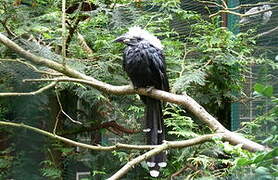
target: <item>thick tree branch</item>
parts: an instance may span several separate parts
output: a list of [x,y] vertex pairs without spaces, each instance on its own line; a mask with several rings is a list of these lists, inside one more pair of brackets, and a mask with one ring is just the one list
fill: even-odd
[[192,98],[185,94],[181,95],[174,94],[167,92],[159,90],[154,89],[150,92],[146,91],[146,89],[142,88],[135,90],[130,86],[114,86],[97,80],[92,77],[86,75],[66,66],[64,66],[58,63],[42,57],[39,57],[27,51],[20,47],[15,43],[2,34],[0,32],[0,42],[20,55],[34,63],[48,67],[66,75],[72,78],[41,79],[41,81],[53,81],[58,82],[65,81],[69,81],[86,84],[101,91],[108,93],[115,94],[135,94],[135,93],[148,96],[165,101],[177,104],[184,106],[187,110],[191,112],[202,121],[206,123],[212,130],[218,133],[226,133],[226,139],[232,144],[242,144],[245,149],[252,151],[258,151],[267,150],[267,148],[259,144],[249,140],[235,133],[230,132],[223,126],[220,123]]
[[213,117],[201,106],[193,99],[187,95],[186,94],[180,95],[174,94],[160,90],[154,89],[150,92],[143,88],[136,89],[136,90],[131,86],[115,86],[107,84],[102,82],[100,83],[97,81],[91,81],[73,78],[72,78],[62,77],[64,78],[44,79],[27,79],[24,81],[43,81],[70,82],[68,81],[79,83],[86,84],[99,90],[110,94],[115,94],[119,95],[128,94],[133,94],[137,93],[143,95],[150,96],[164,101],[173,103],[185,106],[185,107],[193,113],[199,118],[208,124],[209,127],[215,131],[220,132],[224,132],[226,129]]
[[0,34],[0,42],[17,53],[21,56],[35,64],[42,65],[50,68],[66,75],[72,77],[90,80],[95,80],[95,79],[78,72],[78,71],[75,70],[54,61],[41,57],[35,55],[25,50],[9,39],[1,33]]

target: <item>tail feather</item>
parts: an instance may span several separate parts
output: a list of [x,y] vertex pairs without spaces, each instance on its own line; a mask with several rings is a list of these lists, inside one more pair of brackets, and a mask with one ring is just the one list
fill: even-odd
[[[163,120],[162,109],[160,100],[156,100],[151,98],[145,98],[145,104],[146,106],[145,113],[146,118],[145,119],[145,127],[146,125],[144,132],[146,132],[146,137],[148,146],[149,145],[157,145],[162,144],[165,139],[165,130]],[[149,166],[150,170],[150,175],[154,177],[160,176],[159,175],[159,171],[160,167],[164,167],[167,165],[166,160],[166,154],[163,152],[152,157],[147,160],[147,165]]]

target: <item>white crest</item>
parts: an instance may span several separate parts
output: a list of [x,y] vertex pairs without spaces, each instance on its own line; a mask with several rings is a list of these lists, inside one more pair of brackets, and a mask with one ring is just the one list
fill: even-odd
[[129,31],[127,33],[128,36],[135,37],[139,37],[147,41],[151,44],[157,48],[162,50],[163,49],[163,45],[162,45],[160,40],[149,32],[143,29],[142,30],[139,26],[135,26],[130,28],[129,27]]

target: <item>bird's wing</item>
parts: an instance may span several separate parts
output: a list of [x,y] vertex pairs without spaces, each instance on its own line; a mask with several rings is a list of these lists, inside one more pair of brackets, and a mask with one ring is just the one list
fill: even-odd
[[149,61],[151,70],[158,73],[161,86],[160,89],[167,91],[169,91],[169,87],[168,80],[166,73],[166,67],[165,60],[163,54],[164,53],[160,50],[155,48],[155,50],[151,52],[148,52]]

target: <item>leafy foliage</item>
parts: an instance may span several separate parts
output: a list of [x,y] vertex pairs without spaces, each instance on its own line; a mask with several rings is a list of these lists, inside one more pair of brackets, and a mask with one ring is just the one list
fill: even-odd
[[277,140],[278,136],[276,132],[277,132],[278,125],[277,121],[278,115],[278,104],[277,97],[274,96],[273,91],[273,87],[257,83],[254,87],[254,96],[257,97],[265,99],[269,102],[268,106],[272,107],[265,113],[258,117],[252,121],[248,122],[244,122],[243,125],[242,131],[250,136],[250,138],[255,139],[260,142],[269,146],[273,147],[277,146]]
[[[242,98],[245,77],[241,75],[248,71],[249,64],[262,63],[270,64],[274,69],[278,65],[264,58],[257,58],[252,56],[255,44],[252,32],[235,34],[219,25],[219,16],[209,21],[196,12],[186,11],[181,8],[179,0],[167,0],[145,1],[140,3],[123,0],[115,2],[105,0],[89,1],[98,8],[90,11],[76,11],[71,14],[67,14],[67,26],[72,25],[80,17],[89,17],[78,23],[69,43],[66,61],[68,65],[99,80],[116,85],[129,84],[128,79],[122,68],[122,59],[121,54],[123,47],[112,43],[116,36],[126,32],[127,28],[134,25],[138,25],[152,32],[161,39],[165,47],[165,53],[169,78],[172,87],[171,91],[177,93],[187,93],[203,105],[221,121],[223,113],[228,113],[230,103]],[[199,178],[203,177],[212,178],[233,177],[233,172],[237,178],[248,171],[253,177],[261,174],[263,179],[275,175],[276,165],[271,162],[277,155],[277,148],[269,152],[256,154],[247,152],[239,147],[235,147],[216,139],[214,142],[179,150],[172,150],[168,155],[168,167],[164,169],[163,178],[171,176],[180,170],[179,178]],[[0,22],[5,22],[0,29],[4,31],[11,30],[17,37],[15,41],[31,52],[50,59],[61,62],[62,29],[60,23],[60,1],[34,0],[36,6],[29,4],[13,5],[14,0],[2,0],[0,4]],[[119,124],[132,129],[141,129],[144,112],[138,96],[115,96],[103,93],[83,85],[68,83],[61,83],[56,89],[66,112],[83,123],[84,127],[96,127],[104,122],[115,121]],[[91,172],[91,176],[96,179],[107,178],[122,165],[140,154],[138,151],[119,151],[111,153],[82,151],[78,153],[73,149],[49,140],[44,140],[44,146],[37,148],[43,157],[40,172],[44,178],[54,179],[63,178],[67,175],[73,177],[75,173],[73,163],[79,165]],[[0,119],[16,120],[21,119],[25,122],[31,123],[51,131],[56,120],[58,108],[54,92],[49,93],[36,99],[25,99],[21,105],[15,105],[20,99],[14,99],[12,105],[1,99],[0,104]],[[277,146],[277,99],[273,94],[273,87],[257,84],[254,89],[258,98],[270,98],[275,108],[251,122],[246,123],[242,130],[252,138],[272,147]],[[164,114],[168,132],[168,139],[188,139],[210,131],[181,107],[167,104]],[[73,124],[66,117],[60,117],[58,133],[66,133],[71,138],[79,140],[83,138],[89,139],[91,144],[98,144],[109,145],[119,141],[132,144],[143,144],[144,140],[141,134],[125,135],[117,135],[109,133],[105,128],[89,132],[69,133],[84,128]],[[12,67],[0,64],[1,79],[1,91],[23,90],[30,89],[30,86],[21,89],[22,85],[21,80],[28,77],[33,78],[39,76],[21,65]],[[26,150],[16,153],[16,157],[7,156],[5,151],[1,151],[0,167],[3,178],[9,177],[6,172],[13,167],[12,161],[16,159],[18,164],[22,165],[32,161]],[[127,175],[127,179],[146,178],[148,168],[145,163],[141,163],[141,167],[137,168]],[[19,58],[15,54],[0,46],[0,58]],[[83,37],[93,53],[88,53],[81,45],[77,32]],[[185,23],[184,27],[185,34],[175,27],[174,21]],[[28,142],[30,135],[23,132],[17,132],[17,141],[24,134],[24,139]],[[80,1],[72,0],[67,2],[68,7],[73,6]],[[78,161],[83,158],[91,159],[88,161]],[[12,174],[19,174],[17,169]],[[247,171],[251,166],[253,170]],[[21,142],[18,147],[22,146]]]
[[61,178],[62,173],[61,169],[60,171],[57,167],[56,168],[52,161],[46,160],[47,161],[43,161],[42,164],[47,167],[43,168],[42,170],[41,168],[42,176],[46,177],[50,179],[54,179]]
[[186,113],[184,109],[175,105],[168,105],[171,107],[166,108],[164,114],[167,118],[168,115],[167,121],[166,119],[165,125],[170,129],[168,132],[169,135],[174,135],[180,138],[189,138],[196,137],[197,135],[194,131],[196,127],[196,126],[193,121],[190,117],[185,116]]

